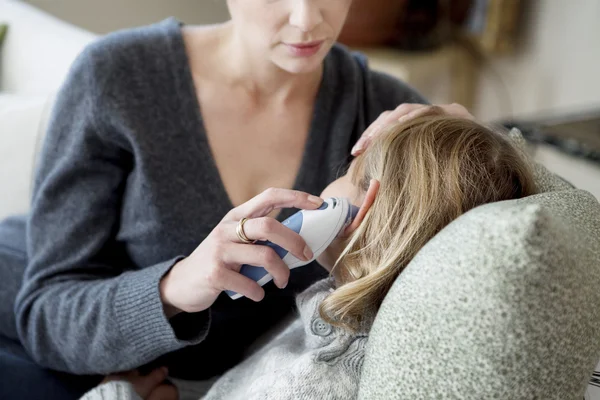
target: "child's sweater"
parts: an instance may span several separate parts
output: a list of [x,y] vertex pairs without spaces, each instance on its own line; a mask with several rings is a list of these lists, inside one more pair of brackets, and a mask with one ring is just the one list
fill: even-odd
[[[341,399],[346,400],[356,398],[357,394],[367,337],[373,318],[365,318],[366,322],[359,332],[352,333],[324,322],[319,315],[318,306],[333,288],[333,279],[325,279],[314,284],[298,296],[296,301],[300,315],[282,332],[244,361],[224,374],[212,387],[203,399],[207,400],[228,399],[250,400],[255,399],[299,400],[304,399]],[[115,381],[97,387],[85,395],[82,400],[140,400],[129,383]]]

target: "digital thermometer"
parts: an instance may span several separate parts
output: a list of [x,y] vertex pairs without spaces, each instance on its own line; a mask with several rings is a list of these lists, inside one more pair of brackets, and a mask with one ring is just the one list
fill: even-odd
[[[348,198],[327,198],[317,210],[301,210],[286,219],[282,224],[300,235],[314,254],[312,259],[307,261],[298,259],[285,249],[269,241],[257,241],[256,245],[265,245],[273,248],[291,270],[298,267],[306,265],[315,260],[352,221],[358,212],[358,207],[352,205]],[[239,273],[250,278],[262,286],[272,280],[272,276],[262,267],[243,264]],[[234,300],[243,296],[235,292],[229,290],[225,292]]]

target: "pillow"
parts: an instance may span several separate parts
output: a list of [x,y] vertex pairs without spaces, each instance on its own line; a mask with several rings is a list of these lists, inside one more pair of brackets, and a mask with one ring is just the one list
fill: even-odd
[[358,399],[439,399],[581,399],[600,355],[600,214],[600,204],[590,193],[576,189],[538,165],[536,169],[536,180],[543,193],[521,199],[483,205],[467,212],[438,233],[417,255],[397,279],[384,301],[375,321],[368,344]]
[[29,210],[30,197],[32,188],[35,160],[40,147],[53,101],[54,96],[31,96],[4,94],[0,94],[0,220],[7,216],[24,213]]

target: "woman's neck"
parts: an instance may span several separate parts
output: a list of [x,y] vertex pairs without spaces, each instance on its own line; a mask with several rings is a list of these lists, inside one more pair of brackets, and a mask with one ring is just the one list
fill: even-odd
[[259,103],[276,101],[282,103],[288,103],[308,99],[313,100],[319,88],[324,68],[318,68],[313,73],[295,74],[284,70],[275,64],[263,54],[257,54],[251,51],[240,36],[236,32],[231,23],[225,23],[219,28],[220,39],[217,48],[216,59],[219,63],[221,72],[225,75],[225,79],[232,84],[243,89],[252,98]]

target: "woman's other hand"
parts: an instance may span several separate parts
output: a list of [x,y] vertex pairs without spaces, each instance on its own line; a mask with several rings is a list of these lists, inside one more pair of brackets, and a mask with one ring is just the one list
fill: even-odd
[[172,385],[164,382],[168,375],[168,371],[166,367],[162,367],[154,370],[147,375],[142,375],[136,370],[126,372],[107,376],[102,382],[103,383],[114,381],[126,381],[132,384],[133,388],[140,397],[145,400],[178,400],[178,394],[177,389]]
[[242,218],[248,218],[243,227],[245,235],[252,240],[268,240],[291,252],[298,259],[311,260],[314,255],[301,236],[267,215],[275,209],[293,207],[303,209],[316,209],[323,203],[322,198],[298,191],[270,188],[229,212],[189,257],[177,263],[161,281],[160,290],[166,313],[169,317],[181,311],[188,312],[198,312],[209,308],[223,290],[232,290],[255,301],[261,301],[264,296],[264,290],[257,282],[240,274],[241,265],[246,264],[262,266],[268,271],[278,288],[284,288],[287,284],[290,272],[288,267],[271,247],[242,243],[236,233],[236,227]]
[[372,141],[382,130],[386,126],[394,122],[406,122],[412,119],[428,113],[434,108],[439,112],[449,115],[470,119],[474,119],[474,117],[466,108],[461,105],[456,103],[441,105],[430,105],[407,103],[403,103],[393,110],[383,112],[364,132],[351,151],[352,156],[357,156],[363,153],[368,147]]

